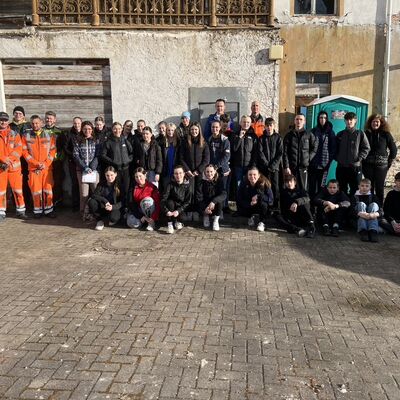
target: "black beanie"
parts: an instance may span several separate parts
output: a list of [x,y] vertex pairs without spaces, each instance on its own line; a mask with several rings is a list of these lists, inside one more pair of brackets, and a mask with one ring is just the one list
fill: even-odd
[[18,111],[22,112],[25,117],[25,111],[23,107],[21,106],[16,106],[13,110],[13,114],[17,111]]

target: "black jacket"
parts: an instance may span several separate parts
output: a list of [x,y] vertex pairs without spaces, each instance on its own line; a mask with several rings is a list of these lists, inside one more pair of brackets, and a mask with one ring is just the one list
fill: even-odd
[[[336,153],[336,138],[335,134],[333,130],[333,124],[328,120],[324,126],[322,126],[319,124],[311,130],[311,131],[318,140],[318,146],[316,154],[313,158],[310,163],[312,167],[317,168],[321,167],[325,170],[328,170],[332,161],[333,161]],[[323,160],[323,151],[324,145],[327,140],[328,159]]]
[[200,147],[199,140],[192,141],[192,145],[190,147],[187,138],[182,140],[180,148],[180,162],[184,168],[185,172],[189,171],[193,172],[196,171],[200,174],[202,174],[206,166],[210,161],[209,145],[205,142],[203,147]]
[[254,165],[256,161],[256,157],[257,137],[251,127],[244,136],[240,139],[240,130],[230,135],[229,139],[231,142],[231,164],[235,167],[250,167]]
[[162,155],[160,147],[154,139],[153,139],[150,144],[147,154],[144,149],[144,141],[137,142],[134,151],[134,160],[135,168],[139,167],[143,167],[147,171],[153,171],[157,174],[161,174],[163,168],[163,164]]
[[118,170],[122,170],[127,169],[132,161],[133,157],[133,151],[131,143],[125,138],[121,136],[120,139],[112,134],[109,139],[105,141],[102,147],[101,159],[106,166],[112,166]]
[[196,191],[196,202],[203,211],[210,202],[217,203],[222,203],[225,201],[227,194],[226,190],[225,190],[223,182],[221,178],[220,178],[215,181],[211,181],[202,179],[199,184]]
[[178,184],[173,178],[168,184],[162,197],[161,204],[161,208],[165,213],[169,211],[167,204],[168,200],[172,200],[177,206],[176,210],[181,214],[191,203],[191,196],[190,187],[187,183]]
[[63,132],[60,136],[60,142],[62,146],[64,153],[66,157],[69,161],[73,161],[73,152],[74,146],[78,138],[79,134],[80,133],[76,131],[74,127],[73,127],[69,130],[71,131]]
[[258,201],[268,206],[272,206],[273,202],[273,194],[271,189],[262,187],[256,184],[255,186],[250,185],[247,179],[244,179],[241,183],[238,190],[237,197],[237,202],[238,210],[245,210],[250,208],[252,199],[256,194],[258,197]]
[[318,139],[309,131],[303,130],[299,132],[292,130],[286,134],[283,140],[283,167],[295,170],[302,168],[308,168],[312,159],[313,159],[317,152],[318,146]]
[[109,189],[107,183],[99,183],[96,188],[91,197],[93,199],[97,201],[101,204],[101,208],[105,208],[105,203],[106,205],[109,201],[111,205],[112,203],[113,209],[120,209],[121,207],[121,195],[117,196],[117,194],[115,189],[114,187],[113,194],[113,199],[114,200],[110,201],[105,197],[107,192]]
[[361,165],[361,161],[366,158],[370,150],[370,146],[366,134],[360,130],[356,130],[350,131],[346,129],[339,132],[336,137],[336,154],[335,158],[339,166],[346,167],[358,167]]
[[280,197],[281,213],[285,216],[289,214],[289,210],[292,204],[295,203],[299,206],[310,205],[310,199],[306,191],[302,190],[297,187],[293,190],[286,188],[282,188]]
[[323,188],[317,195],[314,199],[313,201],[315,205],[319,207],[323,207],[323,202],[328,201],[334,204],[339,204],[340,207],[346,207],[346,208],[350,206],[350,200],[347,195],[343,192],[339,190],[338,192],[332,195],[328,192],[327,188]]
[[393,137],[390,132],[380,131],[376,131],[367,130],[365,133],[367,137],[370,147],[370,151],[368,155],[363,162],[363,164],[371,164],[375,166],[386,166],[390,167],[397,154],[397,147]]
[[281,137],[278,133],[274,131],[272,135],[268,135],[265,130],[263,134],[258,140],[257,153],[257,165],[261,172],[265,175],[269,172],[273,172],[278,171],[281,163],[283,152],[283,142]]
[[388,222],[392,222],[394,220],[399,223],[400,221],[400,191],[395,190],[391,190],[387,195],[385,199],[383,208],[384,212],[384,216]]

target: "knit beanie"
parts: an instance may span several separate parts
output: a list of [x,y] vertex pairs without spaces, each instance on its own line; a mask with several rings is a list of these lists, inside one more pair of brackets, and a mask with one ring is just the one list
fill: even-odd
[[13,114],[17,111],[22,112],[25,117],[25,111],[23,107],[21,106],[16,106],[13,110]]

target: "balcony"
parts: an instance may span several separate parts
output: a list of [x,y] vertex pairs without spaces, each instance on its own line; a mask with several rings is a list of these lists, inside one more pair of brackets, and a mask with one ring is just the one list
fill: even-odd
[[264,28],[273,25],[273,19],[272,12],[274,0],[139,0],[32,0],[32,24],[44,28],[58,27],[122,29],[141,29],[145,28],[158,29],[194,29],[217,28],[236,28],[249,27]]

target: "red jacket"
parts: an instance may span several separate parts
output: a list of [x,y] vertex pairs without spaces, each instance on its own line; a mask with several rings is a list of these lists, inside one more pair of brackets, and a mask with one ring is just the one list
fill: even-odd
[[145,186],[141,187],[139,185],[135,185],[132,191],[131,195],[131,199],[133,203],[133,206],[140,208],[140,201],[147,197],[151,197],[154,201],[155,205],[155,210],[151,216],[154,221],[158,220],[160,212],[160,195],[158,190],[156,186],[146,180]]

